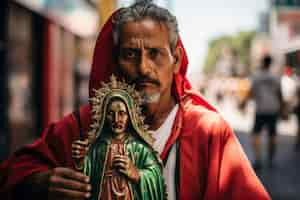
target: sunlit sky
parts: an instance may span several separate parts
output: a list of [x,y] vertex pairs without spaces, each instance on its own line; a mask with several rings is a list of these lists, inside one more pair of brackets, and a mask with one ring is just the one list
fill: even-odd
[[224,1],[220,0],[173,0],[173,12],[177,17],[179,24],[180,33],[189,57],[190,62],[189,69],[189,75],[199,73],[204,62],[208,45],[208,41],[217,36],[224,34],[230,34],[245,30],[253,30],[257,28],[259,23],[259,15],[260,13],[269,9],[269,0],[228,0]]

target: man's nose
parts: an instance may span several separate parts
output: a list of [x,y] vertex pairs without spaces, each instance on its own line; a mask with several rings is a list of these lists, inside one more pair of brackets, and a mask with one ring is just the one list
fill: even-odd
[[145,54],[145,52],[143,52],[142,54],[141,52],[140,60],[138,65],[138,69],[139,75],[148,75],[151,71],[151,67],[149,63],[149,59]]

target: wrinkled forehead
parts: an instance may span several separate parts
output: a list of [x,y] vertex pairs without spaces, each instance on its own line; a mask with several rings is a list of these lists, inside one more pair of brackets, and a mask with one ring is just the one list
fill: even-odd
[[120,42],[121,47],[122,46],[130,46],[135,45],[139,42],[149,43],[154,45],[165,44],[169,45],[169,31],[166,25],[163,23],[158,22],[148,18],[140,20],[136,21],[131,21],[124,23],[121,29]]

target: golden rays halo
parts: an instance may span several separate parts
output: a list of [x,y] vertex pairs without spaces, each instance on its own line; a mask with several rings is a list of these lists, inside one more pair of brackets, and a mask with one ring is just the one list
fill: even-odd
[[103,127],[104,116],[106,104],[105,99],[111,95],[120,93],[124,94],[130,98],[132,103],[128,106],[128,102],[126,103],[133,127],[139,136],[148,144],[152,146],[155,140],[149,132],[149,126],[144,123],[144,116],[142,115],[141,108],[143,101],[142,97],[138,91],[136,90],[134,85],[127,84],[124,80],[120,81],[117,80],[116,76],[112,75],[108,83],[102,82],[100,89],[93,89],[94,96],[89,99],[92,108],[91,119],[92,120],[89,133],[88,132],[89,139],[92,143],[99,135]]

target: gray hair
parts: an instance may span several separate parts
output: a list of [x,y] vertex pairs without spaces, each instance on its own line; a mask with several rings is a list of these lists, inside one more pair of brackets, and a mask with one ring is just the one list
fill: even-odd
[[179,33],[177,20],[175,16],[170,13],[167,9],[160,7],[156,5],[150,1],[143,1],[138,1],[131,6],[124,8],[120,9],[120,11],[114,16],[113,21],[113,37],[114,45],[118,46],[120,41],[120,33],[122,29],[122,26],[128,22],[133,22],[140,21],[146,18],[149,18],[157,22],[162,23],[168,28],[169,32],[169,38],[170,48],[172,52],[176,47],[177,42]]

